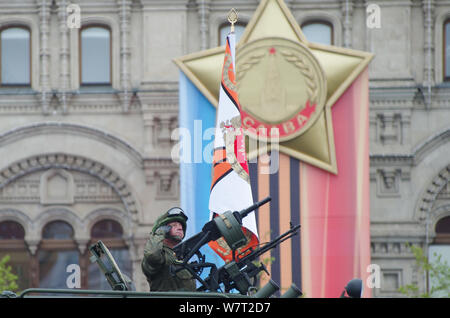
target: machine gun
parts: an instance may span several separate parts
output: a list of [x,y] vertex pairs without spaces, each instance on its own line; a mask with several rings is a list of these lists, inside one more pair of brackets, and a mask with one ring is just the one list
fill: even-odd
[[[221,291],[221,283],[224,287],[226,293],[234,289],[244,295],[248,294],[252,288],[255,288],[257,275],[259,272],[264,271],[268,273],[263,263],[255,266],[255,261],[264,253],[277,246],[282,242],[297,234],[301,225],[293,226],[288,231],[261,247],[253,248],[249,248],[236,254],[236,251],[247,243],[247,239],[242,230],[242,219],[250,213],[271,200],[272,198],[268,197],[241,211],[228,211],[221,214],[205,224],[200,232],[185,241],[180,243],[173,248],[177,256],[183,262],[179,265],[172,265],[171,272],[174,274],[184,269],[188,270],[195,279],[200,282],[201,286],[196,290],[201,291]],[[221,238],[222,236],[232,251],[233,260],[218,269],[214,264],[205,261],[205,256],[199,251],[203,245]],[[204,268],[210,268],[210,272],[207,278],[203,279],[200,276]],[[197,255],[198,260],[189,262],[194,255]],[[302,294],[299,290],[297,294]]]
[[[245,255],[241,258],[237,257],[237,258],[221,267],[217,271],[217,284],[223,284],[225,288],[225,292],[228,292],[234,289],[238,290],[241,294],[247,294],[251,288],[255,286],[257,282],[257,275],[262,271],[263,271],[270,275],[263,263],[255,264],[259,257],[265,253],[276,247],[284,241],[298,234],[298,232],[300,225],[294,226],[290,223],[290,229],[273,240],[261,247],[254,249],[251,247],[240,254]],[[206,283],[212,285],[216,282],[211,283],[216,277],[211,276],[206,279]],[[199,287],[198,291],[205,291],[206,289],[204,285]]]

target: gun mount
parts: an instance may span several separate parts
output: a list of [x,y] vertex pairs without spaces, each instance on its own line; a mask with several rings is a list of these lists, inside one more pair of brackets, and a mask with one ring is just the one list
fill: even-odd
[[[255,264],[255,263],[261,255],[276,247],[284,241],[298,234],[300,225],[291,226],[289,230],[265,245],[255,248],[251,247],[242,251],[237,254],[236,251],[247,244],[247,239],[242,230],[242,220],[251,212],[270,201],[270,196],[264,199],[241,211],[227,211],[217,216],[203,226],[202,231],[175,246],[174,250],[178,258],[184,262],[180,265],[172,266],[171,270],[174,274],[183,269],[187,269],[197,280],[202,285],[196,290],[213,292],[220,291],[229,292],[234,289],[238,290],[243,295],[249,294],[255,288],[257,281],[257,276],[262,270],[269,274],[263,263]],[[213,264],[205,261],[205,256],[200,252],[200,248],[210,242],[221,238],[222,236],[232,251],[233,260],[218,268]],[[210,268],[210,274],[204,279],[200,276],[204,268]],[[294,285],[293,287],[297,296],[302,294]],[[190,262],[194,255],[197,255],[198,260]],[[277,285],[271,280],[271,286]],[[274,286],[271,290],[277,290]]]

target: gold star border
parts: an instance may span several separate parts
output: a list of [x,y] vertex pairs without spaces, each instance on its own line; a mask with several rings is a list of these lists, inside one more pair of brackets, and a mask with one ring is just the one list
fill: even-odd
[[[335,103],[367,66],[373,58],[373,54],[361,51],[327,45],[323,45],[309,42],[303,34],[298,24],[289,9],[282,0],[262,0],[237,45],[236,50],[247,43],[263,38],[274,37],[285,38],[305,45],[318,60],[325,73],[327,82],[327,99],[324,109],[319,117],[311,127],[301,135],[290,140],[281,142],[276,146],[261,148],[247,155],[249,160],[268,150],[275,149],[288,155],[337,175],[337,166],[331,113],[331,109]],[[173,60],[183,72],[214,106],[218,105],[219,90],[225,47],[223,46],[191,54]]]

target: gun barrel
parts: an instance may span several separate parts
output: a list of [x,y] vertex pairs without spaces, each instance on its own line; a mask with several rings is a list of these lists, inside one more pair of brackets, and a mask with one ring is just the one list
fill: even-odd
[[262,200],[253,204],[253,205],[239,212],[242,218],[246,217],[249,213],[255,210],[261,206],[265,204],[270,201],[271,201],[271,197],[269,196]]
[[298,224],[276,238],[264,246],[256,249],[250,254],[245,256],[240,259],[239,258],[238,265],[241,266],[245,266],[245,264],[249,261],[251,261],[257,258],[271,249],[274,248],[286,240],[292,237],[293,236],[298,234],[298,230],[300,229],[300,224]]

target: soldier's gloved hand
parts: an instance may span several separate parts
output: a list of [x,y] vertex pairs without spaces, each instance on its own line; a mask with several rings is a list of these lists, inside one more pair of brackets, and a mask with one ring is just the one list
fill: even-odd
[[168,238],[169,236],[170,231],[172,227],[169,225],[164,225],[160,227],[159,227],[155,233],[157,234],[164,235],[165,238]]

